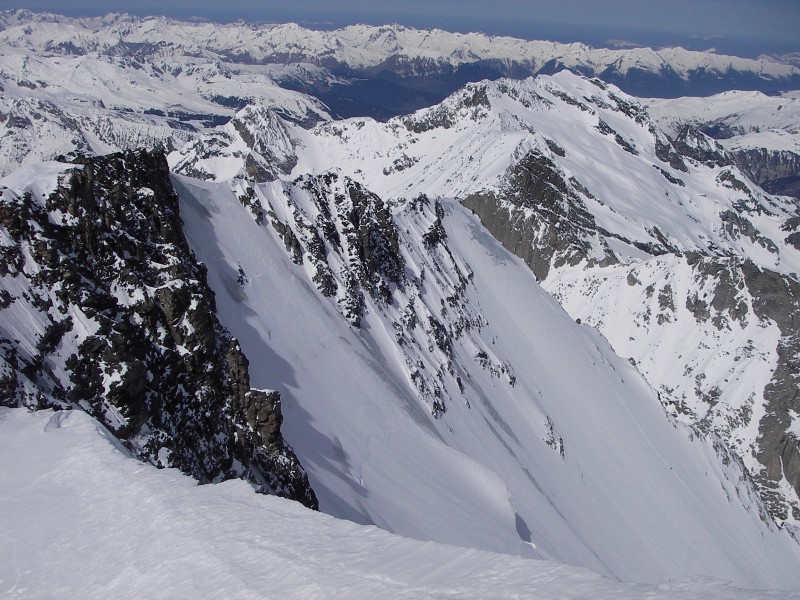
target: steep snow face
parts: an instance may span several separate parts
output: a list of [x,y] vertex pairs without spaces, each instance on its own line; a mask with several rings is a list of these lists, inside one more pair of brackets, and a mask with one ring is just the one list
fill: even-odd
[[654,586],[622,583],[571,566],[413,540],[303,509],[298,504],[275,498],[254,495],[247,486],[235,482],[197,487],[195,482],[173,470],[143,468],[94,421],[78,411],[33,412],[0,408],[0,524],[0,594],[9,598],[55,597],[67,593],[79,597],[213,598],[223,590],[227,598],[242,599],[272,595],[283,598],[431,598],[449,596],[467,599],[537,597],[605,599],[635,599],[654,595],[667,599],[743,599],[755,597],[778,600],[793,597],[792,592],[743,590],[709,578],[684,579]]
[[614,355],[606,341],[590,328],[577,325],[537,283],[526,265],[503,249],[458,202],[418,197],[395,206],[390,216],[381,199],[340,171],[330,172],[270,183],[208,182],[175,175],[188,240],[208,269],[221,319],[237,337],[250,360],[253,383],[278,386],[284,398],[285,434],[306,467],[324,512],[420,539],[558,560],[633,581],[658,581],[688,575],[708,574],[755,586],[797,586],[797,543],[771,523],[735,459],[666,417],[657,397],[630,364]]
[[[791,355],[797,351],[797,274],[800,267],[797,208],[789,199],[766,195],[743,176],[724,149],[697,130],[683,130],[672,143],[639,103],[612,86],[563,73],[531,80],[470,84],[437,106],[381,124],[365,118],[325,123],[309,130],[286,125],[296,164],[287,179],[336,170],[395,204],[424,192],[432,197],[458,197],[484,221],[494,235],[525,261],[572,315],[598,327],[622,356],[632,358],[673,414],[723,438],[747,464],[777,520],[793,523],[800,517],[800,450],[793,434],[798,412],[792,401],[797,383]],[[169,156],[174,169],[191,174],[192,165],[234,164],[205,176],[218,181],[245,169],[246,144],[240,139],[201,155],[191,145]]]

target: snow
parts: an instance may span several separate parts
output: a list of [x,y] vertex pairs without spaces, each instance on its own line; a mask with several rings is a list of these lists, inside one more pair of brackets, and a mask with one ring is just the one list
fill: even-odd
[[243,481],[203,486],[172,469],[158,470],[131,458],[96,421],[80,411],[55,412],[0,408],[0,595],[6,598],[213,598],[223,594],[228,598],[442,598],[641,598],[796,598],[791,592],[743,590],[710,578],[683,579],[656,586],[621,583],[584,570],[560,564],[412,540],[310,511],[294,502],[255,494]]
[[[130,58],[91,52],[85,55],[66,55],[43,52],[34,53],[0,41],[0,79],[4,81],[0,109],[7,116],[0,128],[3,135],[0,174],[8,174],[21,165],[30,165],[75,151],[105,153],[141,147],[182,145],[207,128],[207,121],[231,118],[236,110],[219,104],[226,98],[237,98],[278,108],[286,115],[301,120],[308,118],[325,119],[328,115],[319,102],[307,95],[281,88],[274,79],[287,76],[297,69],[292,66],[283,68],[279,65],[234,65],[199,57],[164,55],[142,64]],[[9,117],[19,119],[16,126]]]
[[[306,511],[280,499],[257,497],[241,482],[199,488],[173,471],[158,472],[131,460],[87,416],[77,413],[0,412],[0,583],[11,596],[209,596],[224,588],[231,597],[259,597],[266,593],[290,597],[462,596],[491,597],[752,597],[719,581],[752,588],[800,588],[800,548],[769,520],[738,463],[721,460],[712,442],[666,417],[657,394],[688,403],[701,418],[709,408],[692,394],[735,381],[725,403],[707,414],[753,470],[764,386],[774,370],[779,332],[774,323],[750,319],[719,331],[709,323],[699,328],[682,301],[691,293],[709,293],[714,282],[697,282],[683,257],[651,258],[633,244],[653,242],[655,225],[679,252],[728,252],[789,275],[800,271],[800,253],[784,242],[780,227],[794,208],[745,184],[750,195],[720,184],[721,169],[691,163],[684,174],[654,156],[659,134],[649,117],[631,118],[614,106],[631,98],[568,73],[528,80],[473,83],[435,107],[385,124],[358,118],[306,129],[283,122],[264,106],[295,117],[327,116],[319,105],[274,83],[294,72],[267,65],[231,65],[207,48],[264,58],[292,47],[311,52],[343,40],[346,61],[365,66],[392,50],[454,62],[499,51],[536,63],[531,53],[564,51],[555,44],[360,25],[337,32],[310,32],[292,24],[254,28],[117,17],[39,24],[31,36],[13,24],[0,33],[0,70],[9,75],[2,110],[42,116],[32,131],[9,137],[0,171],[31,163],[1,182],[19,193],[30,189],[39,202],[56,184],[66,165],[36,162],[73,149],[100,152],[130,144],[190,141],[169,157],[172,169],[205,172],[210,182],[175,174],[187,238],[208,272],[222,322],[239,340],[249,360],[253,387],[281,391],[285,436],[305,466],[324,512],[353,524]],[[393,290],[394,302],[385,306],[369,298],[360,329],[343,319],[340,294],[326,299],[315,289],[312,264],[295,265],[271,224],[258,225],[240,199],[244,158],[252,150],[233,123],[209,132],[197,121],[180,135],[168,118],[142,112],[153,107],[221,116],[234,114],[207,99],[214,94],[248,96],[254,103],[236,115],[261,117],[257,138],[295,168],[272,183],[254,185],[254,200],[298,233],[321,215],[298,178],[325,173],[359,181],[392,205],[407,277],[425,285]],[[597,225],[625,239],[609,239],[622,264],[607,268],[561,267],[539,286],[529,269],[498,244],[457,201],[470,193],[498,191],[510,167],[534,149],[549,159],[566,182],[574,178],[588,190],[579,194]],[[432,382],[447,362],[425,329],[428,316],[446,321],[445,307],[465,273],[471,273],[460,309],[478,325],[452,340],[453,377],[441,381],[448,410],[436,419],[416,380]],[[201,57],[185,58],[164,50],[163,62],[140,71],[95,51],[116,44],[121,36],[136,43],[171,38]],[[691,71],[696,52],[643,50],[626,54],[571,45],[571,60],[601,66],[614,59],[625,68],[671,63]],[[20,300],[3,310],[2,334],[32,356],[44,316]],[[414,213],[406,199],[423,192],[443,202],[450,253],[425,246],[423,234],[432,222],[431,209]],[[746,215],[778,252],[714,226],[726,209]],[[671,324],[643,322],[660,307],[659,294],[645,291],[668,280],[679,299]],[[82,314],[70,314],[77,326],[57,353],[64,360],[97,325]],[[91,49],[85,56],[27,56],[28,49],[68,41]],[[355,257],[328,250],[331,269],[340,274]],[[407,307],[424,325],[397,333]],[[129,122],[93,101],[132,111]],[[764,98],[731,96],[737,105],[760,105]],[[14,81],[49,81],[43,93]],[[15,277],[3,276],[3,289],[22,291]],[[578,568],[649,585],[621,584]],[[58,111],[77,116],[78,129],[67,127]],[[416,127],[444,115],[449,126]],[[66,369],[55,361],[55,376],[65,382]],[[469,100],[485,90],[488,106]],[[592,258],[604,250],[593,238]],[[577,316],[601,332],[574,323]],[[109,84],[125,80],[125,93]],[[633,271],[642,287],[627,282]],[[614,133],[601,133],[601,119]]]
[[676,134],[683,125],[721,125],[730,130],[730,137],[718,140],[724,147],[731,150],[757,148],[765,148],[769,150],[800,152],[800,98],[795,91],[776,96],[768,96],[759,92],[729,91],[705,98],[649,99],[643,100],[649,112],[669,134]]
[[[635,357],[636,366],[660,393],[663,401],[679,402],[695,415],[694,421],[703,421],[717,431],[729,433],[729,443],[745,461],[750,472],[757,473],[762,468],[755,457],[760,420],[764,415],[763,390],[770,381],[777,364],[776,348],[781,335],[777,325],[752,317],[752,312],[740,320],[730,318],[724,327],[715,326],[712,319],[699,323],[686,306],[686,299],[695,294],[702,298],[713,293],[718,282],[713,278],[697,281],[694,272],[682,257],[653,257],[632,265],[585,269],[575,268],[562,270],[546,281],[546,288],[556,297],[571,316],[596,328],[604,334],[620,356]],[[725,402],[712,407],[702,397],[716,390],[726,389]],[[669,309],[661,299],[667,291],[673,300]],[[639,331],[632,335],[630,323],[633,318]]]
[[[305,466],[324,512],[413,538],[567,562],[631,581],[661,582],[678,577],[709,575],[756,587],[800,585],[797,543],[759,518],[760,504],[740,481],[735,463],[724,468],[709,443],[670,423],[654,393],[627,361],[616,357],[606,341],[593,330],[576,324],[535,281],[529,269],[506,251],[457,203],[446,201],[444,222],[452,252],[475,273],[465,302],[489,323],[452,342],[454,359],[467,386],[463,395],[450,390],[446,413],[436,420],[416,392],[392,327],[398,309],[370,304],[359,330],[347,325],[334,301],[320,297],[303,266],[292,263],[276,233],[267,225],[258,226],[226,185],[175,177],[189,244],[208,269],[221,321],[238,339],[250,361],[252,385],[278,389],[283,396],[284,434]],[[394,213],[408,270],[426,269],[429,280],[416,303],[438,316],[448,269],[438,274],[420,239],[423,230],[412,210],[402,206]],[[512,369],[514,384],[486,369],[474,358],[481,347]],[[286,202],[285,188],[270,183],[257,188],[266,209]],[[547,417],[565,446],[565,457],[547,445]],[[238,266],[249,281],[243,288],[236,283]],[[396,308],[407,304],[397,290]]]
[[[687,173],[673,168],[656,156],[656,142],[667,140],[643,110],[633,119],[620,108],[625,103],[638,108],[636,100],[610,85],[605,89],[566,71],[552,76],[470,84],[435,107],[383,123],[361,118],[323,123],[310,130],[287,124],[281,129],[276,123],[271,134],[280,140],[282,156],[293,150],[298,161],[287,179],[337,168],[386,200],[397,201],[420,194],[461,198],[498,189],[509,168],[534,149],[554,162],[565,180],[575,177],[591,194],[582,198],[599,227],[630,241],[626,248],[615,242],[620,260],[642,255],[635,243],[662,245],[655,228],[679,251],[722,252],[745,256],[762,266],[783,273],[800,273],[800,250],[785,242],[779,228],[794,211],[794,206],[765,196],[752,184],[746,184],[747,192],[723,186],[719,179],[725,169],[690,162]],[[170,155],[170,166],[178,172],[193,175],[193,168],[208,173],[210,178],[221,182],[242,172],[248,145],[227,125],[201,143],[190,144]],[[739,213],[744,202],[758,231],[775,243],[777,252],[770,252],[755,240],[727,234],[722,226],[714,227],[724,211]],[[453,123],[417,130],[416,125],[443,115]],[[471,106],[468,99],[485,91],[489,106]],[[604,135],[598,129],[602,119],[616,134]],[[555,140],[565,155],[557,155],[548,147]],[[623,151],[617,137],[628,143],[634,152]],[[747,181],[737,169],[726,169],[736,178]],[[674,184],[659,169],[683,184]],[[236,115],[241,119],[249,108]],[[294,141],[289,149],[287,135]]]
[[[333,59],[352,68],[376,67],[391,57],[407,62],[422,59],[452,66],[480,60],[500,60],[540,68],[552,60],[568,67],[598,74],[610,67],[617,67],[623,75],[632,67],[658,72],[668,64],[680,77],[687,78],[691,71],[705,67],[720,74],[735,68],[764,77],[797,74],[795,67],[763,58],[754,60],[674,48],[655,50],[647,48],[617,50],[589,47],[580,43],[564,44],[545,41],[528,41],[502,36],[489,36],[479,33],[453,33],[440,30],[420,30],[397,25],[372,26],[356,25],[329,31],[307,29],[292,23],[256,26],[240,23],[229,24],[180,22],[160,17],[136,18],[129,15],[111,15],[98,19],[71,19],[50,15],[37,15],[24,11],[5,15],[8,24],[0,34],[0,43],[15,51],[59,48],[59,44],[70,44],[87,52],[108,50],[120,42],[136,44],[162,44],[165,56],[180,48],[184,54],[214,57],[218,59],[245,57],[245,62],[259,63],[281,58],[280,62],[309,62]],[[32,32],[26,32],[26,24],[36,23]]]

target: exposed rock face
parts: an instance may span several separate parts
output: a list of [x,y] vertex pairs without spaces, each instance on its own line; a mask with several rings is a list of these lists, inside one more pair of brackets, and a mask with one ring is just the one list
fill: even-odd
[[138,151],[98,158],[79,158],[74,169],[65,169],[57,190],[44,199],[3,189],[0,201],[0,222],[4,236],[2,272],[8,292],[1,307],[7,324],[28,313],[37,333],[28,341],[18,330],[3,331],[0,394],[1,404],[87,410],[144,460],[160,466],[174,466],[205,483],[239,477],[249,480],[259,491],[280,494],[316,508],[317,502],[303,469],[280,435],[281,414],[279,393],[250,389],[248,363],[238,344],[218,322],[213,292],[208,288],[204,266],[197,263],[184,238],[178,205],[163,152]]
[[[335,298],[343,315],[355,326],[359,326],[365,307],[365,293],[374,300],[383,304],[392,303],[392,289],[405,286],[404,260],[399,250],[398,233],[388,208],[380,198],[355,181],[336,172],[328,172],[321,175],[301,177],[286,189],[287,204],[269,209],[270,223],[282,239],[296,264],[310,263],[316,269],[312,280],[324,296]],[[290,217],[283,222],[275,210]],[[305,211],[299,206],[309,202]]]
[[753,181],[770,193],[782,195],[788,195],[800,199],[800,155],[789,151],[773,151],[763,148],[754,148],[750,149],[740,149],[732,152],[733,159],[739,168]]
[[782,335],[777,348],[777,365],[770,382],[763,392],[769,409],[759,422],[758,459],[765,467],[758,480],[771,512],[784,520],[788,518],[790,511],[795,520],[800,520],[800,504],[787,503],[783,494],[775,493],[784,477],[800,498],[800,438],[791,428],[793,416],[800,412],[800,284],[797,280],[757,268],[748,264],[744,270],[746,286],[755,299],[753,308],[760,319],[772,319],[779,327]]
[[697,129],[687,126],[680,131],[674,142],[674,146],[678,153],[682,155],[693,159],[708,166],[718,166],[722,167],[732,164],[730,157],[726,153],[724,148],[712,139]]
[[257,182],[271,182],[291,172],[297,162],[295,150],[296,142],[291,136],[286,123],[274,110],[259,106],[247,106],[238,112],[233,119],[223,127],[212,131],[208,136],[195,139],[181,150],[181,154],[170,167],[175,172],[201,179],[214,179],[219,162],[229,162],[233,166],[223,174],[229,177],[238,176]]
[[589,192],[577,182],[567,180],[563,172],[546,156],[538,152],[530,152],[512,168],[500,194],[474,194],[464,199],[463,204],[479,216],[491,233],[507,248],[524,259],[539,280],[544,280],[552,267],[558,267],[567,264],[575,265],[583,260],[591,259],[601,262],[616,260],[610,251],[597,254],[595,249],[602,246],[596,224],[581,198]]

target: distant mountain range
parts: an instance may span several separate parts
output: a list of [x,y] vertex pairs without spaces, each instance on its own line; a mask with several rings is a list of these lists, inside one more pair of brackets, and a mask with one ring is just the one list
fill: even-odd
[[[380,27],[357,25],[333,31],[308,30],[294,24],[268,25],[189,23],[157,17],[140,18],[118,13],[99,18],[75,19],[20,10],[0,14],[0,45],[6,55],[29,51],[44,55],[116,57],[156,65],[171,64],[180,56],[211,64],[226,63],[254,66],[283,65],[270,77],[284,87],[308,92],[323,100],[336,117],[369,116],[383,119],[434,104],[469,81],[554,73],[563,69],[600,78],[640,97],[671,97],[712,94],[732,89],[755,90],[772,93],[800,87],[800,69],[788,60],[782,63],[770,58],[747,59],[675,48],[656,50],[647,48],[617,49],[592,48],[578,43],[569,44],[432,30],[420,30],[394,25]],[[214,102],[242,105],[257,98],[236,86],[228,92],[207,97]]]

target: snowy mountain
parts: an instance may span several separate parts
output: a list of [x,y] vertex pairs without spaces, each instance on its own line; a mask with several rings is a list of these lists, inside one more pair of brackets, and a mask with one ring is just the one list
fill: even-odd
[[755,92],[726,92],[700,101],[696,98],[660,99],[647,100],[648,111],[668,133],[675,135],[685,126],[692,126],[715,138],[730,154],[732,158],[748,177],[771,193],[791,195],[800,199],[800,93],[787,91],[779,96],[769,96]]
[[[96,486],[114,488],[117,469],[132,468],[93,433],[114,439],[123,452],[160,467],[176,467],[204,484],[242,478],[258,491],[288,496],[331,515],[430,543],[426,546],[245,494],[245,486],[228,482],[213,491],[180,489],[186,480],[144,469],[139,483],[167,506],[211,501],[221,521],[241,523],[228,501],[276,521],[303,520],[308,537],[289,545],[291,572],[308,559],[327,565],[334,542],[309,551],[314,535],[353,536],[331,552],[350,547],[355,563],[346,579],[311,579],[322,588],[378,577],[417,578],[413,557],[446,555],[455,570],[432,576],[410,595],[435,595],[441,583],[480,597],[483,583],[449,583],[482,560],[508,575],[508,596],[540,573],[553,573],[555,560],[599,595],[649,593],[650,587],[614,585],[572,569],[580,566],[623,581],[649,583],[713,577],[747,588],[800,589],[800,448],[797,357],[800,352],[800,216],[795,201],[763,192],[737,167],[730,151],[694,127],[660,128],[642,104],[610,84],[569,74],[469,83],[437,105],[383,122],[361,117],[334,122],[317,99],[279,87],[294,76],[340,86],[333,63],[269,65],[278,48],[325,48],[329,34],[355,65],[394,43],[377,37],[354,55],[341,40],[372,28],[310,33],[300,45],[297,26],[212,26],[119,16],[79,21],[20,12],[3,14],[3,149],[8,175],[0,180],[0,404],[2,429],[38,432],[6,438],[14,453],[29,438],[58,454],[75,447],[76,461],[106,456]],[[11,490],[54,460],[31,443],[28,467],[8,470]],[[240,565],[241,551],[219,554],[233,539],[219,526],[212,545],[213,565]],[[697,579],[662,590],[740,594],[725,585]],[[395,570],[362,558],[373,546],[376,553],[412,552]],[[27,498],[17,491],[1,500],[20,511]],[[20,584],[17,558],[1,574]],[[453,36],[433,31],[426,52]],[[66,470],[69,490],[86,479]],[[248,569],[242,589],[263,579]],[[10,535],[14,541],[27,532],[23,519]],[[56,409],[30,416],[15,408]],[[174,535],[199,536],[189,525]]]
[[[430,200],[422,195],[389,209],[382,199],[343,173],[331,170],[294,179],[256,184],[237,179],[216,183],[175,175],[174,181],[188,243],[207,271],[218,315],[249,360],[249,387],[281,391],[282,434],[295,449],[324,512],[414,538],[579,565],[627,581],[656,582],[678,577],[708,575],[753,587],[797,588],[798,545],[768,518],[740,463],[712,436],[703,438],[667,418],[654,390],[594,330],[575,323],[537,283],[528,267],[505,251],[466,209],[451,200]],[[41,367],[16,369],[16,383],[38,389],[37,405],[59,404],[58,382],[67,396],[60,405],[82,407],[114,426],[114,421],[83,403],[86,367],[99,366],[97,400],[106,413],[130,415],[128,396],[115,392],[144,387],[142,413],[157,423],[157,410],[171,406],[160,369],[170,373],[186,361],[205,360],[196,344],[207,338],[191,318],[208,312],[190,300],[185,318],[174,314],[177,304],[154,293],[167,320],[153,332],[169,327],[177,344],[164,339],[152,350],[165,358],[140,361],[151,375],[130,382],[114,359],[126,348],[114,343],[114,332],[137,318],[111,317],[108,359],[93,362],[94,328],[98,290],[66,305],[74,321],[86,324],[59,337],[48,333],[53,327],[18,328],[4,334],[19,361]],[[6,289],[32,281],[43,260],[28,247],[50,249],[47,223],[58,223],[65,212],[50,193],[57,173],[71,168],[58,164],[42,177],[24,170],[4,181],[17,197],[29,196],[43,216],[25,229],[43,233],[17,242],[25,264],[7,276]],[[125,268],[111,286],[118,312],[137,301]],[[14,325],[15,315],[38,314],[24,292],[9,299],[1,322]],[[166,465],[184,463],[155,447],[174,447],[159,433],[147,446]],[[184,429],[209,429],[190,401],[182,419]],[[141,254],[113,244],[133,265]],[[196,285],[180,274],[170,289]],[[50,315],[59,313],[57,286]],[[138,450],[117,426],[111,430]],[[39,354],[29,359],[24,352],[33,346]],[[98,241],[88,244],[99,255]]]
[[[0,173],[9,173],[20,165],[29,165],[72,153],[106,153],[121,150],[160,146],[171,149],[182,145],[210,127],[226,122],[248,102],[271,106],[284,117],[296,122],[315,122],[330,117],[317,99],[280,87],[275,81],[289,74],[311,80],[316,76],[312,66],[252,65],[224,64],[206,57],[181,54],[123,52],[119,50],[78,54],[43,49],[32,51],[7,40],[0,43],[0,87]],[[25,40],[36,39],[31,35],[23,34]]]
[[[539,280],[560,300],[571,315],[599,328],[621,356],[630,357],[672,413],[706,431],[712,431],[730,443],[755,477],[774,517],[794,524],[798,520],[797,412],[793,405],[797,382],[792,358],[797,351],[799,251],[797,206],[786,198],[767,196],[744,177],[723,149],[697,130],[687,129],[673,144],[634,99],[609,86],[565,73],[531,80],[471,84],[435,107],[383,123],[363,119],[326,123],[311,129],[281,129],[291,160],[281,157],[281,163],[295,165],[285,179],[337,169],[393,203],[421,194],[458,198],[479,216],[495,237],[525,260]],[[228,127],[169,156],[174,171],[220,180],[247,176],[244,138]]]
[[[101,18],[75,19],[20,10],[0,13],[0,46],[5,56],[47,55],[56,60],[107,59],[134,61],[144,67],[137,79],[154,67],[165,72],[174,71],[181,61],[249,73],[250,77],[268,77],[286,88],[308,92],[321,99],[339,116],[369,115],[384,118],[434,104],[467,82],[504,76],[521,77],[567,69],[589,76],[598,76],[640,96],[673,97],[687,95],[705,95],[733,89],[754,89],[769,92],[800,88],[800,71],[798,67],[764,58],[755,60],[673,48],[596,49],[580,44],[568,44],[431,30],[416,30],[397,25],[379,27],[356,25],[333,31],[308,30],[295,24],[262,25],[185,22],[156,17],[139,18],[124,14],[111,14]],[[206,97],[234,103],[241,98],[257,99],[250,88],[218,80]]]

